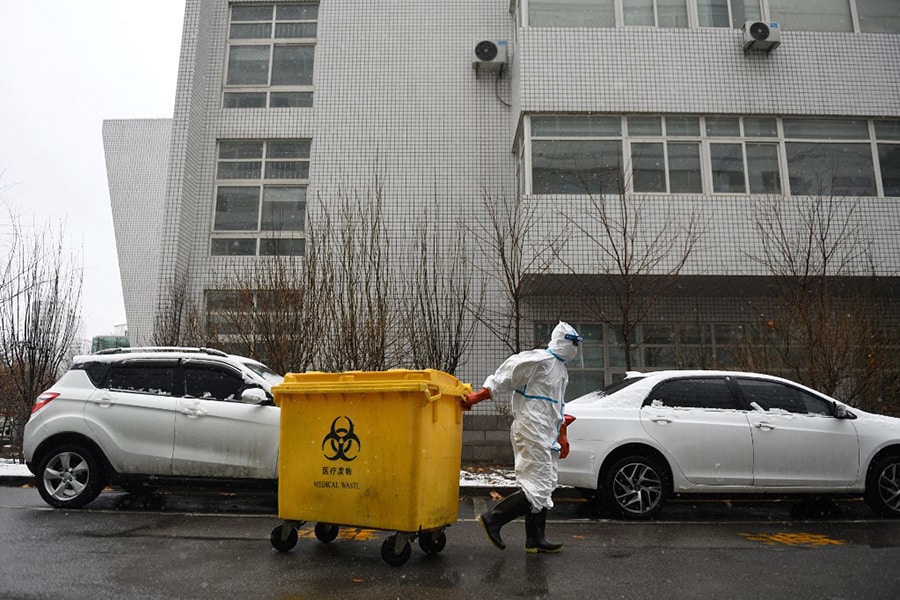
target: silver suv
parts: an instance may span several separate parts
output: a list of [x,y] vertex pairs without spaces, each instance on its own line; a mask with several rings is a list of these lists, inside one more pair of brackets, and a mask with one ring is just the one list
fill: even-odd
[[271,386],[281,382],[282,377],[257,361],[211,349],[166,347],[115,349],[75,358],[72,366],[54,385],[37,398],[24,433],[24,454],[27,466],[36,477],[40,496],[53,507],[79,508],[94,500],[106,485],[114,483],[130,491],[175,484],[210,485],[261,484],[274,487],[277,475],[279,410],[272,401]]

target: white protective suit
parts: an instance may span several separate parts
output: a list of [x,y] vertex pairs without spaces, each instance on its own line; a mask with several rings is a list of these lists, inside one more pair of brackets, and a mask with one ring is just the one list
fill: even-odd
[[561,322],[554,328],[548,348],[524,351],[510,357],[482,385],[491,391],[491,397],[499,401],[508,399],[514,419],[510,433],[515,459],[516,478],[530,502],[533,512],[553,508],[552,494],[556,487],[558,474],[559,449],[558,438],[563,421],[564,397],[568,379],[566,363],[577,356],[578,346],[573,340],[573,336],[580,342],[577,332],[568,324]]

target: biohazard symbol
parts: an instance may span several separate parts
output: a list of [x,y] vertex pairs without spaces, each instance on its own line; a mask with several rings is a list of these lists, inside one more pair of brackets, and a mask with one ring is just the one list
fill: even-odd
[[[346,417],[336,417],[331,426],[331,430],[325,437],[323,441],[322,448],[326,459],[332,461],[340,460],[348,462],[356,459],[361,447],[360,441],[353,430],[354,426],[351,420]],[[342,419],[346,420],[347,426],[339,426],[338,422]]]

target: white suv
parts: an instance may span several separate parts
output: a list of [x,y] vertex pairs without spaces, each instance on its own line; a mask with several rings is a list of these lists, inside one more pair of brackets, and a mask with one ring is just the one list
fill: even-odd
[[260,362],[211,349],[166,347],[115,349],[75,358],[72,366],[54,385],[37,398],[24,433],[24,454],[27,466],[36,477],[41,498],[54,507],[78,508],[94,500],[106,485],[115,483],[130,491],[169,484],[264,485],[275,487],[277,473],[279,410],[272,401],[271,386],[281,382],[283,378]]

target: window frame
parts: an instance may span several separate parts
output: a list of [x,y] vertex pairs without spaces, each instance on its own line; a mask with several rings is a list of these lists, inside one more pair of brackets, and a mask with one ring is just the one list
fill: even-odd
[[[859,117],[829,118],[836,128],[833,139],[825,135],[813,138],[786,136],[784,121],[822,121],[819,117],[782,117],[771,115],[686,115],[664,114],[656,115],[602,114],[590,113],[592,117],[615,117],[621,119],[620,135],[601,133],[592,134],[572,132],[535,134],[531,120],[565,116],[576,117],[581,115],[558,115],[554,113],[531,113],[526,115],[522,129],[523,151],[519,159],[524,161],[524,182],[524,192],[529,195],[583,195],[616,193],[620,190],[576,193],[561,188],[536,192],[533,149],[536,142],[553,141],[603,142],[616,141],[621,142],[621,152],[618,156],[623,162],[624,192],[653,195],[752,196],[772,194],[787,196],[806,196],[792,192],[790,184],[790,157],[787,150],[795,143],[812,143],[818,145],[840,145],[866,147],[859,156],[868,158],[864,178],[851,172],[837,174],[836,179],[868,183],[868,166],[872,166],[873,194],[858,196],[842,194],[847,197],[867,197],[890,198],[899,196],[887,196],[881,170],[879,148],[900,146],[900,137],[893,133],[894,128],[900,128],[900,119],[872,119]],[[665,191],[635,190],[633,153],[636,144],[662,144]],[[696,144],[699,149],[701,190],[672,192],[672,173],[671,146],[675,144]],[[715,144],[732,144],[740,147],[743,176],[743,191],[718,191],[712,166]],[[707,123],[724,117],[737,119],[739,125],[738,134],[719,134],[708,130]],[[674,132],[667,121],[686,117],[699,119],[699,133],[682,134]],[[856,120],[866,124],[864,138],[861,129],[855,134],[842,134],[840,128]],[[772,189],[760,188],[760,176],[772,175]],[[769,147],[764,158],[749,151],[748,147]],[[876,131],[876,122],[889,132],[879,137]],[[777,164],[777,176],[764,168]],[[768,130],[770,123],[754,123],[760,120],[773,122],[775,131]],[[652,128],[652,119],[659,120],[659,128]],[[823,188],[816,195],[833,195]],[[634,134],[633,122],[641,129]],[[606,167],[601,165],[597,168],[602,173]],[[767,130],[761,130],[757,125],[763,125]]]
[[[797,415],[834,417],[834,404],[822,397],[787,383],[761,378],[746,376],[739,376],[734,378],[736,384],[743,401],[752,410],[752,405],[755,401],[765,412],[783,412]],[[797,398],[803,405],[803,411],[793,410],[780,406],[764,406],[748,395],[744,385],[747,381],[752,385],[763,385],[772,388],[782,388],[796,394]],[[822,408],[824,412],[810,411],[809,401],[813,401]]]
[[681,410],[725,411],[740,411],[745,410],[736,396],[727,377],[718,375],[696,376],[672,377],[656,384],[647,395],[641,407],[650,407],[657,406],[653,402],[661,402],[659,398],[653,398],[659,390],[669,386],[682,385],[689,383],[699,384],[713,381],[720,382],[725,391],[730,402],[727,406],[723,406],[680,404],[672,404],[662,401],[661,406],[672,409]]
[[[218,139],[216,150],[216,168],[211,211],[209,257],[272,256],[268,253],[261,253],[267,239],[276,247],[280,240],[304,240],[298,244],[302,253],[280,254],[284,256],[302,256],[305,251],[305,236],[308,206],[307,196],[311,158],[312,138],[270,139]],[[256,190],[255,213],[255,225],[251,228],[224,228],[219,224],[221,193],[228,188]],[[303,190],[295,202],[303,205],[297,210],[295,226],[287,229],[275,229],[266,227],[266,191],[280,189],[292,189]],[[238,149],[239,155],[242,143],[248,144],[248,148],[260,143],[260,153],[256,156],[222,156],[224,148]],[[297,177],[271,177],[274,165],[296,164]],[[291,142],[297,143],[298,155],[285,157],[272,152],[273,147]],[[258,163],[256,177],[251,176],[249,168],[243,174],[238,167],[233,171],[223,170],[223,165],[239,165]],[[230,253],[221,251],[230,243],[232,247],[243,244],[248,250],[252,239],[253,253]],[[221,176],[235,172],[236,177]]]
[[[740,29],[746,21],[780,22],[778,8],[773,12],[769,4],[770,0],[750,0],[741,3],[750,7],[744,6],[744,21],[740,21],[736,14],[735,3],[742,0],[727,0],[729,26],[702,25],[698,0],[686,0],[687,18],[686,29]],[[858,4],[859,0],[846,0],[849,9],[850,33],[900,33],[900,17],[894,17],[895,29],[881,28],[863,29],[862,24],[865,19],[883,24],[886,20],[879,15],[860,16],[861,10]],[[585,27],[584,19],[570,18],[565,22],[552,23],[538,26],[531,25],[531,12],[530,7],[532,0],[515,0],[511,7],[515,8],[514,12],[519,27],[562,27],[566,28]],[[649,0],[653,4],[654,25],[625,25],[625,0],[600,0],[613,3],[613,16],[614,22],[612,26],[588,26],[586,27],[627,29],[640,27],[651,28],[672,28],[659,26],[659,13],[658,4],[660,0]],[[800,31],[822,31],[824,30],[793,26],[788,29]]]
[[[181,389],[178,360],[170,359],[137,359],[111,363],[105,372],[100,388],[113,392],[139,394],[166,397],[181,397]],[[145,389],[130,389],[113,386],[113,377],[120,371],[145,371],[150,370],[169,370],[172,376],[171,383],[171,390],[165,390],[157,391]]]
[[[254,386],[247,384],[246,379],[240,371],[230,366],[225,364],[194,359],[184,359],[181,364],[182,376],[184,383],[183,397],[207,401],[232,402],[240,402],[242,392],[247,389]],[[229,376],[233,380],[239,382],[236,393],[230,398],[222,398],[215,396],[199,396],[189,395],[189,386],[190,384],[188,374],[195,371],[198,372],[215,372]]]
[[[313,106],[315,65],[315,49],[317,41],[318,12],[319,2],[314,1],[302,2],[262,4],[231,3],[229,7],[223,75],[222,108],[228,110],[247,108],[307,108]],[[231,76],[232,50],[236,48],[254,46],[266,47],[268,51],[266,83],[235,84],[228,81]],[[297,47],[312,48],[312,55],[310,59],[309,83],[297,84],[272,84],[276,58],[276,48]],[[278,24],[288,24],[315,25],[316,35],[312,37],[278,37]],[[234,9],[246,7],[260,8],[267,7],[271,8],[270,20],[235,20]],[[233,27],[248,24],[266,24],[270,25],[267,37],[233,37]],[[316,6],[314,19],[279,18],[279,9],[301,6]],[[261,104],[242,106],[240,102],[249,100],[253,96],[265,101]],[[284,98],[294,98],[295,105],[283,107]]]

